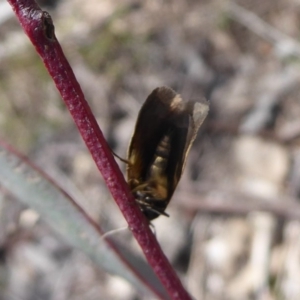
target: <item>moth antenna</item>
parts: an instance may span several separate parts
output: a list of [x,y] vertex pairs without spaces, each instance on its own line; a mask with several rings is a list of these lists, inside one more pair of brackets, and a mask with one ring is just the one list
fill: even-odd
[[[137,203],[143,207],[144,205],[145,209],[145,210],[154,212],[158,214],[159,215],[163,215],[167,217],[170,217],[165,211],[161,210],[158,209],[150,206],[145,203],[145,201],[137,200],[136,201]],[[155,201],[159,202],[162,200],[151,199],[154,203]]]

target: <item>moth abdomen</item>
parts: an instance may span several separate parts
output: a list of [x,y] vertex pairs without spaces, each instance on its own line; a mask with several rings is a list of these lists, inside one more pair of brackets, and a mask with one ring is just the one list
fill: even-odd
[[160,142],[157,147],[154,156],[154,160],[152,165],[150,168],[150,172],[149,177],[157,177],[164,176],[166,168],[167,168],[168,160],[171,148],[170,141],[170,137],[167,135],[165,135]]

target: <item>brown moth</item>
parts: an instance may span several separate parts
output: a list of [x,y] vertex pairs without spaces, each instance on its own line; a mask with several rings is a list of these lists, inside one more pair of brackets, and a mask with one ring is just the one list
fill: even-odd
[[208,113],[208,104],[182,100],[181,96],[170,88],[166,87],[158,87],[147,98],[140,111],[137,120],[134,133],[128,151],[127,178],[129,186],[134,196],[142,211],[149,221],[154,219],[161,215],[169,216],[164,212],[179,181],[183,171],[188,153],[195,139],[198,130]]

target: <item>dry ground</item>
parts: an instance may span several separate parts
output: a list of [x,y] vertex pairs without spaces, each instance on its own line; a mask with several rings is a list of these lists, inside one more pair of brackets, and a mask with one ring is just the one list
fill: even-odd
[[[115,152],[124,157],[140,106],[150,92],[157,86],[168,85],[188,99],[203,95],[210,100],[211,111],[192,149],[183,178],[167,210],[171,217],[154,220],[158,238],[165,252],[196,299],[215,300],[247,300],[300,299],[300,103],[299,99],[300,91],[300,0],[243,0],[237,1],[215,0],[162,1],[104,0],[43,0],[41,4],[53,17],[57,35],[104,133]],[[125,224],[74,127],[73,123],[45,69],[11,13],[2,9],[0,16],[0,111],[1,135],[64,185],[93,217],[109,228],[120,228]],[[121,280],[101,272],[82,254],[73,250],[44,224],[33,211],[24,207],[14,198],[3,193],[0,197],[0,300],[77,300],[116,299],[148,299],[138,297],[133,289]],[[120,238],[128,233],[120,232]]]

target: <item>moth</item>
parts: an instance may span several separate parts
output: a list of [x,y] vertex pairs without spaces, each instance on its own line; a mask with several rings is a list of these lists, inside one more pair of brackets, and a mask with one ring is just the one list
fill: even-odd
[[166,87],[160,87],[153,90],[146,100],[141,109],[138,116],[134,132],[128,149],[127,176],[127,180],[130,188],[141,210],[149,221],[154,219],[161,215],[169,216],[165,211],[178,184],[185,166],[187,156],[194,141],[198,130],[208,113],[209,108],[207,103],[184,101],[179,94],[170,88]]

